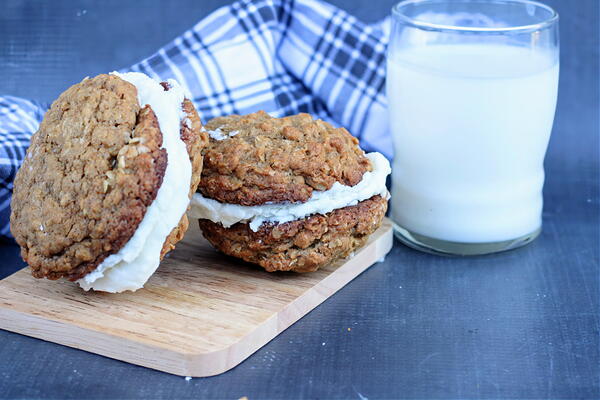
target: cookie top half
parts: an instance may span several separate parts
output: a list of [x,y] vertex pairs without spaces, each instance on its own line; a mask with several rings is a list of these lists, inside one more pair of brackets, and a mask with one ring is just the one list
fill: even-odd
[[[52,105],[32,139],[24,161],[16,176],[12,201],[11,230],[22,251],[22,256],[37,277],[79,279],[94,269],[107,257],[122,248],[133,235],[161,186],[168,160],[157,118],[150,106],[139,107],[137,87],[115,75],[100,75],[70,87]],[[202,166],[199,133],[201,126],[194,107],[186,99],[182,108],[188,115],[189,122],[181,124],[181,139],[185,141],[192,165]]]
[[343,128],[335,128],[321,120],[314,120],[308,113],[281,118],[273,118],[263,111],[243,116],[235,115],[215,118],[205,125],[211,138],[204,152],[204,165],[198,190],[206,197],[222,202],[249,206],[270,203],[293,202],[306,202],[315,190],[320,191],[329,190],[336,181],[344,185],[353,186],[360,182],[364,173],[371,170],[370,163],[358,145],[358,140]]

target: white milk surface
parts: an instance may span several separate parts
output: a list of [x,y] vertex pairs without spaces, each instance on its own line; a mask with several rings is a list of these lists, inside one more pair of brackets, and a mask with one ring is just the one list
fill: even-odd
[[395,152],[392,174],[392,218],[407,230],[438,239],[459,242],[479,243],[509,240],[531,233],[541,226],[542,190],[544,178],[543,161],[552,126],[556,101],[559,69],[557,61],[549,55],[520,47],[504,45],[459,44],[423,46],[415,49],[399,50],[388,60],[387,87]]

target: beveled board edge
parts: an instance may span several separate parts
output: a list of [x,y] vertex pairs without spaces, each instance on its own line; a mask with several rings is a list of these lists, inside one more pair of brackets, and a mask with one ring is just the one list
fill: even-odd
[[282,332],[387,254],[393,246],[392,224],[386,218],[379,229],[373,234],[368,243],[337,269],[246,335],[239,341],[226,348],[212,352],[192,354],[163,349],[104,332],[84,328],[36,315],[15,311],[4,304],[0,304],[0,329],[6,330],[97,354],[122,361],[181,376],[204,377],[218,375],[235,367]]

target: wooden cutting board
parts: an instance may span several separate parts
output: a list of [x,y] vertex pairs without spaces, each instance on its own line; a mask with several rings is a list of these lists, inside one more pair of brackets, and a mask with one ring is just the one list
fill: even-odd
[[0,328],[91,352],[135,364],[183,376],[202,377],[220,374],[234,367],[387,254],[392,245],[392,224],[386,219],[379,230],[370,237],[369,242],[350,257],[313,273],[304,274],[286,273],[268,273],[256,267],[218,253],[203,238],[196,224],[192,224],[185,238],[162,264],[144,288],[134,293],[111,294],[96,292],[84,292],[75,283],[33,279],[28,267],[0,281]]

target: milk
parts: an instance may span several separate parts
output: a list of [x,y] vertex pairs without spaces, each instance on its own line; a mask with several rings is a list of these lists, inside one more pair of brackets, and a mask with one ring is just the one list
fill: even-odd
[[543,161],[552,126],[556,102],[559,67],[556,59],[540,50],[533,52],[527,48],[503,45],[456,44],[423,46],[413,49],[397,50],[388,59],[387,88],[391,126],[395,149],[392,177],[392,218],[405,229],[432,238],[456,242],[481,243],[510,240],[532,233],[541,226],[542,188],[544,180]]

